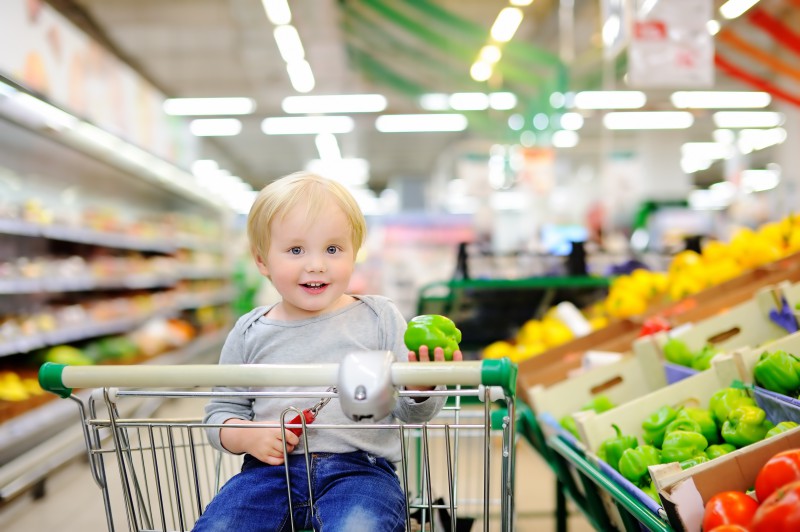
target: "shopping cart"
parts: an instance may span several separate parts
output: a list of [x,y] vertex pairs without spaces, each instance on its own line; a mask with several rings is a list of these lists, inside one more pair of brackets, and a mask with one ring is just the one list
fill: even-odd
[[[337,398],[344,413],[350,418],[369,417],[369,405],[358,405],[358,394],[382,379],[367,371],[361,384],[352,374],[360,369],[342,364],[285,365],[71,366],[48,363],[40,368],[39,380],[45,389],[76,402],[80,414],[92,476],[102,492],[108,530],[154,531],[189,530],[224,482],[239,471],[242,457],[216,451],[207,442],[205,428],[220,425],[205,425],[199,419],[157,418],[138,419],[122,417],[123,403],[144,398],[170,399],[168,404],[201,399],[199,410],[216,392],[205,390],[214,386],[254,387],[260,391],[245,393],[249,396],[298,398],[298,404],[309,405],[309,399]],[[514,529],[514,486],[516,366],[506,359],[496,360],[409,364],[388,362],[384,364],[389,396],[446,395],[446,406],[434,420],[419,424],[360,422],[346,426],[355,430],[398,430],[403,454],[397,472],[407,494],[407,530],[463,530],[474,529],[510,531]],[[308,422],[298,409],[286,409],[279,426],[286,430],[300,430],[307,450],[307,431],[332,429],[338,426]],[[397,391],[407,385],[446,385],[446,390],[426,392]],[[313,391],[289,392],[269,389],[288,386],[317,388]],[[75,388],[92,389],[91,393],[72,393]],[[348,355],[362,360],[370,352]],[[384,411],[376,411],[375,419],[383,419]],[[318,391],[326,387],[336,387],[339,391]]]

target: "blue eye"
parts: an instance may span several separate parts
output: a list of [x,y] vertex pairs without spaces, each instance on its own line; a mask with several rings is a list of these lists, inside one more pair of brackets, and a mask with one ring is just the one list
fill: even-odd
[[333,254],[337,253],[338,249],[336,246],[335,246],[332,245],[327,248],[327,251],[329,254]]
[[302,251],[300,247],[293,247],[289,249],[289,252],[294,255],[299,255]]

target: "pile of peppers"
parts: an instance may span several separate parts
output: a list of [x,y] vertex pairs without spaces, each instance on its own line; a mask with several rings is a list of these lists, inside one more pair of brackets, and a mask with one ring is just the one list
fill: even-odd
[[665,463],[677,462],[685,469],[714,459],[751,444],[798,427],[798,423],[787,420],[774,425],[766,416],[766,412],[758,406],[747,390],[731,387],[718,390],[709,401],[708,408],[665,405],[649,415],[642,422],[642,445],[636,436],[623,434],[619,427],[612,425],[616,434],[602,443],[597,452],[598,457],[606,462],[624,477],[642,489],[658,502],[647,467]]
[[777,350],[772,352],[764,351],[761,355],[753,370],[756,383],[767,390],[786,395],[796,397],[800,387],[800,358],[783,350]]

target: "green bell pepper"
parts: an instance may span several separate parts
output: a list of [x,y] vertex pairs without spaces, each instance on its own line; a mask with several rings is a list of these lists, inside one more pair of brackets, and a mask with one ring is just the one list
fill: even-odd
[[705,451],[705,455],[710,459],[718,458],[720,456],[727,454],[736,450],[736,447],[728,443],[724,443],[720,444],[710,445]]
[[785,395],[794,395],[800,387],[800,359],[794,355],[782,350],[778,350],[770,353],[766,351],[761,354],[753,370],[755,378],[757,384],[768,390]]
[[718,350],[711,345],[705,345],[695,356],[692,360],[691,364],[691,368],[700,371],[710,369],[712,359],[720,353]]
[[668,424],[665,430],[665,435],[677,430],[681,430],[691,432],[703,433],[702,432],[700,425],[695,421],[693,419],[676,417],[677,418]]
[[619,471],[619,462],[623,454],[626,449],[635,449],[638,445],[638,441],[636,437],[623,435],[619,427],[615,424],[612,426],[616,433],[616,435],[603,441],[597,453],[598,456],[616,470]]
[[721,435],[726,442],[740,448],[764,439],[768,431],[775,427],[770,421],[766,419],[766,414],[764,410],[756,406],[739,406],[731,411],[721,430]]
[[663,406],[649,416],[642,422],[643,438],[645,442],[659,448],[662,446],[667,425],[677,417],[677,411],[673,408],[669,406]]
[[572,414],[569,414],[562,417],[559,421],[560,426],[572,434],[576,439],[580,439],[580,438],[576,422]]
[[729,412],[739,406],[757,406],[755,400],[751,398],[747,391],[743,389],[728,387],[720,390],[713,394],[709,401],[709,408],[718,427],[722,427],[723,423],[727,420]]
[[785,421],[779,423],[771,429],[766,433],[765,438],[769,438],[793,429],[799,426],[798,423],[790,421]]
[[659,496],[657,490],[652,482],[651,482],[641,488],[644,493],[649,497],[659,504],[662,504]]
[[421,315],[413,318],[409,321],[404,336],[405,345],[409,350],[419,354],[419,348],[424,345],[430,349],[431,357],[436,347],[443,347],[445,360],[452,360],[454,351],[458,350],[462,336],[461,332],[449,318],[439,315]]
[[688,347],[685,342],[675,338],[671,338],[667,340],[662,349],[665,359],[669,362],[687,367],[691,367],[692,360],[694,359],[694,354]]
[[649,445],[644,445],[631,449],[627,449],[623,452],[619,462],[619,472],[627,479],[637,485],[642,485],[650,481],[648,466],[661,464],[661,451],[654,447]]
[[677,419],[689,418],[697,422],[700,427],[700,431],[706,438],[711,445],[715,444],[719,442],[719,430],[709,410],[697,407],[685,407],[678,412]]
[[704,451],[708,447],[708,443],[705,437],[699,432],[693,432],[677,430],[666,434],[663,442],[662,451],[662,463],[681,462],[699,455],[704,455]]
[[684,470],[699,464],[704,463],[709,461],[709,458],[705,455],[701,454],[680,462],[680,467]]
[[600,395],[593,397],[581,410],[593,410],[598,413],[602,413],[609,410],[613,409],[616,405],[605,395]]

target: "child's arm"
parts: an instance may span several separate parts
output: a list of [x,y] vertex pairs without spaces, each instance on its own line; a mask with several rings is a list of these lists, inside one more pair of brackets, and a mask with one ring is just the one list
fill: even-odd
[[[248,453],[264,463],[271,465],[282,465],[284,461],[282,432],[281,428],[229,427],[224,427],[219,430],[220,443],[230,452],[236,454]],[[291,453],[299,442],[299,437],[288,429],[285,431],[287,452]],[[246,420],[232,418],[225,421],[224,424],[237,424],[258,425],[263,423]],[[278,422],[264,422],[272,425]]]

